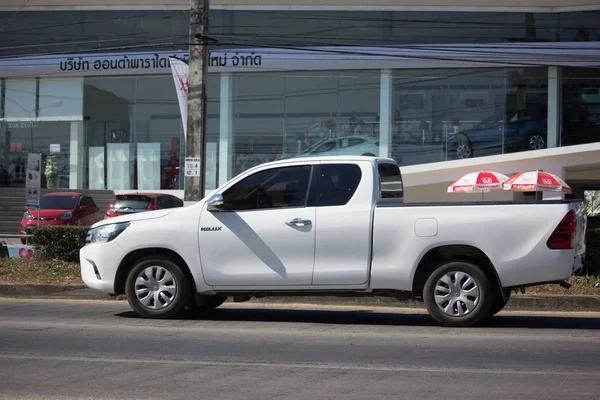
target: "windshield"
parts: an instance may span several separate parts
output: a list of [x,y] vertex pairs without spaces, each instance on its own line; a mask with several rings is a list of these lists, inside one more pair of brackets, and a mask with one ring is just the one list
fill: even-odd
[[40,209],[60,209],[71,210],[75,209],[77,198],[77,196],[42,196],[40,199]]
[[146,196],[134,195],[125,195],[121,196],[118,196],[115,201],[113,205],[114,209],[147,209],[150,202],[150,198]]

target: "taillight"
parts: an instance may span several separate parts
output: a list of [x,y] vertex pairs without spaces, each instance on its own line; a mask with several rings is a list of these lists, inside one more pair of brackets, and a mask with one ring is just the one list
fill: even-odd
[[546,245],[551,249],[571,249],[575,248],[575,240],[576,218],[575,212],[572,210],[565,215],[560,223],[549,238]]

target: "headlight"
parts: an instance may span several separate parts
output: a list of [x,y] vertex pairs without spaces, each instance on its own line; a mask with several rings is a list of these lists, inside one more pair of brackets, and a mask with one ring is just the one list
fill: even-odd
[[29,212],[27,211],[25,211],[23,217],[26,220],[28,220],[31,216]]
[[111,241],[123,232],[130,224],[128,221],[127,223],[123,223],[111,224],[102,226],[92,229],[89,231],[86,239],[86,243],[92,244],[97,243],[106,243]]
[[66,212],[62,214],[61,214],[59,218],[59,219],[64,220],[68,220],[72,218],[72,212]]

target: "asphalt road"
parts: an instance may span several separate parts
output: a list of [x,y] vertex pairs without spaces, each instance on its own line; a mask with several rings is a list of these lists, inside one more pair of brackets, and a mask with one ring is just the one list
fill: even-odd
[[145,320],[136,317],[125,302],[17,300],[0,299],[0,399],[260,399],[467,399],[600,399],[600,313],[543,314],[503,312],[480,328],[452,329],[436,326],[428,315],[413,310],[400,310],[361,308],[325,308],[288,305],[281,308],[265,305],[229,304],[208,317],[189,314],[178,320]]

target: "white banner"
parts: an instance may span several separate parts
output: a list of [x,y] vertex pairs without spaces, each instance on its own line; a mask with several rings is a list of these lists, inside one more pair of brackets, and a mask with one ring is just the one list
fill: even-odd
[[175,58],[170,57],[169,60],[178,99],[184,132],[184,138],[187,138],[187,125],[188,103],[189,75],[188,71],[189,71],[188,65],[185,61]]
[[41,163],[41,154],[37,153],[29,153],[28,155],[26,173],[26,206],[32,208],[39,208],[40,204],[41,178],[42,172],[43,174]]

